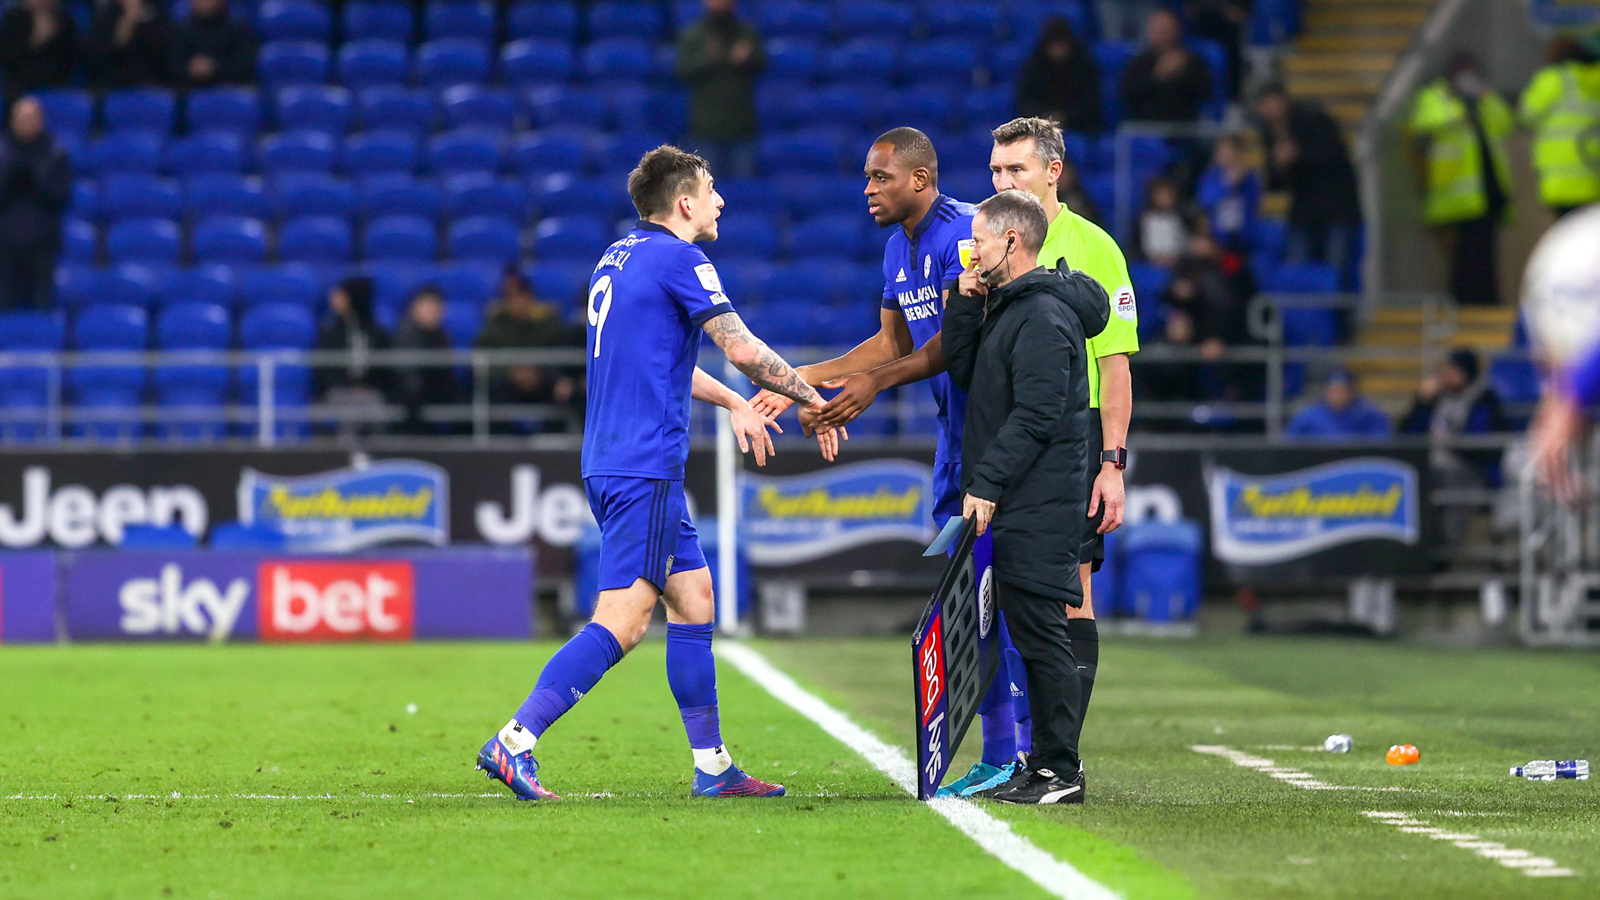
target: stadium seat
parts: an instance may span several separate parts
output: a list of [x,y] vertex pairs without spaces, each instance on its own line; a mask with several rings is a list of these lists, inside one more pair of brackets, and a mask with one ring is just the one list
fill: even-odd
[[207,131],[179,138],[167,144],[161,153],[161,169],[169,174],[180,177],[206,173],[240,173],[248,166],[246,143],[240,133],[225,131]]
[[493,41],[496,36],[496,18],[494,4],[485,0],[432,0],[426,7],[424,13],[424,35],[428,40],[445,39],[466,39],[482,44]]
[[[725,291],[737,307],[745,303],[760,302],[765,296],[764,288],[770,278],[772,265],[765,260],[751,257],[729,256],[718,252],[710,253]],[[707,245],[707,250],[716,251],[716,245]]]
[[284,304],[315,310],[321,306],[323,298],[318,277],[311,266],[299,262],[272,266],[255,266],[243,268],[237,275],[237,292],[245,308]]
[[349,217],[356,207],[355,190],[349,181],[321,173],[291,173],[277,177],[272,184],[272,204],[275,214],[284,219],[306,216],[333,216],[343,218]]
[[914,44],[905,48],[903,55],[903,65],[907,70],[928,75],[919,74],[917,81],[925,83],[929,79],[964,90],[973,87],[973,72],[981,66],[982,58],[977,45],[967,40],[948,37]]
[[62,228],[62,248],[61,259],[66,262],[83,263],[94,263],[98,255],[98,233],[94,223],[78,218],[69,218],[64,221]]
[[444,209],[453,217],[459,218],[471,215],[485,215],[506,218],[520,225],[525,222],[528,214],[529,196],[525,186],[515,181],[497,178],[490,173],[468,173],[445,178],[443,185]]
[[148,315],[141,306],[103,304],[86,308],[77,315],[72,328],[73,344],[78,350],[91,351],[145,350],[148,343]]
[[509,40],[537,38],[569,43],[575,38],[578,30],[578,13],[574,3],[563,0],[525,0],[509,4],[506,15],[506,29]]
[[790,132],[761,136],[758,145],[758,156],[761,168],[770,174],[789,173],[809,173],[824,174],[838,171],[841,164],[846,137],[840,130],[827,127],[816,127]]
[[417,181],[408,174],[380,174],[359,180],[359,208],[368,221],[394,215],[413,216],[431,220],[438,218],[443,207],[443,198],[440,190],[432,181]]
[[1122,571],[1126,596],[1139,616],[1149,622],[1181,621],[1191,618],[1197,610],[1201,595],[1201,559],[1202,531],[1198,524],[1189,520],[1168,523],[1147,521],[1128,526],[1119,538],[1123,560]]
[[434,274],[431,281],[451,304],[470,304],[481,311],[495,296],[499,275],[504,269],[504,260],[468,261],[444,264]]
[[256,28],[262,40],[268,41],[285,40],[327,42],[332,35],[332,18],[325,5],[311,0],[266,0],[260,5],[256,18]]
[[776,194],[787,204],[791,217],[799,219],[821,212],[829,212],[844,209],[866,209],[863,192],[864,180],[858,177],[814,175],[787,172],[774,175],[772,181]]
[[651,42],[655,42],[662,37],[664,22],[660,5],[655,3],[635,2],[616,2],[612,0],[602,0],[589,7],[588,24],[589,34],[596,36],[604,35],[609,38],[636,38]]
[[529,91],[526,100],[532,123],[536,127],[582,128],[599,129],[606,126],[609,115],[608,104],[598,91],[586,88],[570,88],[563,86],[546,86]]
[[764,258],[773,257],[778,247],[778,234],[770,219],[763,214],[750,212],[724,212],[718,223],[718,250],[725,254]]
[[791,256],[797,259],[812,258],[821,255],[858,255],[857,247],[870,246],[867,231],[868,218],[862,211],[842,212],[817,214],[793,225],[789,231],[786,247]]
[[440,103],[448,126],[455,128],[476,128],[509,132],[515,127],[517,115],[517,101],[510,91],[498,88],[487,88],[477,85],[456,85],[443,91],[440,96]]
[[1006,8],[1009,30],[1014,37],[1029,38],[1035,37],[1049,18],[1058,17],[1065,19],[1071,26],[1075,34],[1088,43],[1098,36],[1098,21],[1082,0],[1013,0]]
[[409,43],[413,36],[415,22],[411,6],[397,0],[354,0],[345,5],[342,16],[344,41],[380,39]]
[[[185,443],[210,443],[221,439],[226,434],[228,421],[225,404],[231,377],[230,369],[220,365],[174,365],[155,368],[152,377],[155,387],[156,401],[163,419],[157,426],[157,434],[161,439]],[[130,527],[129,537],[125,537],[122,547],[127,548],[132,544]]]
[[1339,288],[1339,273],[1332,267],[1322,262],[1280,266],[1260,288],[1264,292],[1289,293],[1336,293]]
[[159,167],[162,140],[160,136],[146,132],[120,132],[105,135],[91,142],[82,158],[83,168],[90,174],[130,173],[139,172],[154,173]]
[[787,207],[770,182],[761,179],[739,180],[720,178],[716,179],[716,190],[724,198],[726,212],[758,212],[774,217],[787,215]]
[[1339,343],[1341,335],[1339,310],[1333,308],[1317,307],[1287,307],[1280,310],[1280,318],[1284,344],[1290,346],[1332,347]]
[[327,263],[348,262],[351,256],[354,240],[348,220],[331,216],[306,216],[285,222],[279,233],[276,255],[285,262],[304,262]]
[[1186,41],[1187,47],[1205,62],[1210,73],[1212,90],[1211,96],[1202,108],[1202,117],[1214,120],[1220,119],[1228,100],[1229,70],[1227,51],[1222,43],[1211,39],[1201,38],[1191,38]]
[[189,132],[225,131],[252,135],[260,125],[260,110],[256,92],[250,88],[236,87],[220,87],[194,91],[188,94],[185,104],[185,120]]
[[177,263],[182,246],[182,234],[176,222],[163,218],[141,217],[124,219],[112,225],[106,233],[106,247],[109,258],[114,262]]
[[139,174],[126,175],[110,174],[103,180],[100,210],[105,217],[112,220],[134,217],[152,217],[175,219],[181,215],[182,197],[175,182]]
[[316,332],[314,319],[310,311],[302,305],[279,303],[268,303],[250,309],[242,317],[239,330],[241,347],[248,350],[308,349],[313,345]]
[[925,131],[946,129],[952,124],[954,115],[958,110],[955,99],[960,93],[955,91],[946,83],[913,84],[896,95],[884,105],[899,112],[906,121]]
[[684,90],[673,88],[660,88],[652,90],[645,108],[646,126],[655,132],[675,135],[685,133],[688,125],[687,94]]
[[598,179],[583,178],[569,173],[557,173],[536,181],[536,202],[542,216],[591,216],[607,221],[611,221],[626,213],[623,207],[628,201],[618,187]]
[[772,44],[778,40],[778,36],[816,41],[826,40],[832,27],[832,14],[828,4],[814,0],[766,0],[755,9],[756,22],[762,33],[773,38],[768,45],[769,61],[772,56]]
[[622,37],[607,37],[596,40],[585,46],[581,53],[583,71],[590,79],[620,81],[648,81],[653,74],[654,58],[650,44],[641,39]]
[[1298,34],[1301,0],[1258,0],[1251,6],[1251,18],[1248,25],[1250,42],[1256,46],[1269,47],[1284,44]]
[[381,173],[410,173],[416,170],[418,157],[417,142],[414,133],[400,131],[371,131],[352,136],[345,144],[344,157],[344,169],[353,176],[359,176]]
[[1541,380],[1538,372],[1532,361],[1524,353],[1515,352],[1499,355],[1492,359],[1488,368],[1488,382],[1494,393],[1502,402],[1516,404],[1529,404],[1538,402],[1541,394]]
[[464,38],[441,38],[421,44],[416,53],[415,74],[418,83],[428,87],[439,88],[462,83],[475,83],[487,80],[492,67],[488,48],[482,41]]
[[1257,254],[1271,260],[1281,262],[1286,251],[1288,239],[1287,224],[1283,219],[1263,216],[1255,219],[1254,231],[1250,239],[1250,247]]
[[561,307],[565,312],[574,309],[588,289],[590,275],[595,263],[576,259],[549,259],[536,262],[527,268],[527,275],[539,297]]
[[60,303],[72,308],[81,308],[98,305],[120,305],[143,306],[150,302],[154,289],[154,273],[145,267],[132,264],[125,264],[110,268],[66,266],[59,267],[55,277]]
[[436,227],[430,220],[415,216],[392,215],[374,219],[366,226],[363,237],[364,254],[368,260],[404,260],[427,261],[436,258],[438,249]]
[[258,70],[263,85],[270,88],[296,84],[310,84],[321,83],[327,79],[330,59],[328,49],[324,44],[301,41],[275,41],[262,46],[259,53]]
[[302,85],[280,89],[275,97],[276,120],[280,128],[313,130],[334,134],[342,134],[349,130],[353,113],[353,103],[350,91],[343,87],[323,85]]
[[954,36],[985,40],[992,39],[999,25],[998,5],[970,0],[932,0],[923,7],[923,20],[926,31],[932,37]]
[[[831,48],[823,55],[823,74],[830,79],[873,79],[887,83],[900,70],[898,45],[889,41],[873,38],[854,38]],[[843,4],[841,10],[857,4]]]
[[588,155],[588,142],[582,133],[564,129],[550,129],[543,131],[525,132],[514,137],[507,154],[507,162],[510,170],[526,176],[541,176],[555,172],[575,172],[583,168]]
[[521,253],[520,230],[514,221],[501,217],[477,215],[455,221],[449,226],[447,240],[450,255],[457,260],[485,260],[501,265],[518,260]]
[[262,138],[258,154],[263,172],[270,176],[291,172],[326,172],[332,169],[338,155],[338,146],[333,136],[321,131],[296,130],[283,132]]
[[1157,301],[1171,280],[1172,272],[1166,267],[1146,262],[1133,262],[1128,265],[1129,274],[1136,301],[1141,301],[1154,310]]
[[482,305],[462,302],[447,302],[444,310],[442,326],[454,348],[467,348],[473,345],[484,324],[484,313]]
[[886,102],[891,99],[891,94],[881,81],[837,81],[821,87],[807,90],[807,100],[792,105],[791,114],[797,127],[803,129],[847,126],[853,129],[877,132],[884,116]]
[[505,139],[499,132],[463,128],[433,136],[427,141],[427,157],[429,169],[440,176],[468,172],[494,172],[499,170],[505,154]]
[[102,116],[107,131],[143,131],[165,134],[173,130],[176,102],[173,92],[158,88],[132,88],[107,92],[102,103]]
[[574,55],[570,44],[553,40],[530,38],[507,43],[500,49],[500,72],[506,82],[516,87],[525,88],[540,84],[563,83],[569,79],[574,67]]
[[374,281],[375,308],[386,321],[398,319],[400,310],[421,287],[435,283],[440,273],[440,267],[432,262],[396,259],[384,261],[383,265],[372,267],[371,275]]
[[601,172],[624,173],[623,178],[636,166],[643,155],[661,145],[673,142],[662,134],[641,130],[602,135],[591,143],[592,161]]
[[[0,369],[0,409],[14,419],[0,422],[0,441],[10,445],[36,442],[48,438],[51,373],[49,367],[13,365]],[[0,352],[58,352],[63,349],[64,317],[59,311],[47,312],[16,312],[0,314]]]
[[220,305],[198,302],[184,302],[165,307],[156,319],[156,347],[167,350],[227,350],[231,337],[231,323],[227,309]]
[[337,64],[338,81],[348,87],[356,89],[381,85],[401,85],[408,75],[409,57],[405,44],[397,41],[377,39],[347,41],[339,50]]
[[191,240],[191,248],[197,262],[258,263],[266,257],[266,232],[263,223],[256,219],[227,215],[216,215],[200,220],[195,226]]
[[205,173],[188,177],[184,183],[184,206],[186,216],[193,220],[210,215],[227,215],[251,218],[264,218],[269,213],[269,206],[260,179],[227,173]]
[[70,134],[84,137],[88,135],[93,124],[93,96],[86,91],[74,88],[51,88],[34,92],[44,111],[47,127],[55,134]]
[[914,17],[910,4],[885,0],[852,0],[852,2],[840,3],[834,7],[835,15],[833,23],[835,35],[844,38],[862,34],[907,34],[913,29]]
[[959,104],[960,114],[966,121],[980,123],[1004,120],[1015,117],[1015,106],[1014,102],[1015,86],[1009,83],[985,88],[976,88],[963,91],[959,96]]
[[537,224],[535,231],[535,253],[542,258],[568,257],[589,257],[597,258],[612,241],[612,233],[603,220],[590,216],[557,216],[546,218]]
[[216,264],[164,269],[157,273],[154,289],[156,305],[162,309],[179,304],[191,303],[231,307],[234,301],[234,274],[231,268]]
[[431,130],[437,117],[432,91],[406,88],[394,85],[367,87],[358,96],[359,117],[363,127],[369,130],[399,130],[420,133]]

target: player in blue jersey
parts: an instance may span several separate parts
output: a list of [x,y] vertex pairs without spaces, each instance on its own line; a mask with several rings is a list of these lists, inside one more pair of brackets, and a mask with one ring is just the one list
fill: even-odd
[[[691,397],[731,409],[742,448],[753,446],[759,463],[773,450],[766,430],[772,421],[753,412],[745,400],[694,366],[702,331],[711,336],[728,360],[759,385],[803,404],[802,422],[811,425],[822,398],[787,363],[747,329],[724,292],[717,272],[695,242],[715,240],[721,207],[705,159],[666,145],[646,154],[629,177],[628,189],[642,220],[603,254],[592,275],[588,304],[587,407],[582,462],[585,490],[602,533],[599,596],[593,620],[549,659],[534,690],[513,717],[478,753],[478,767],[509,786],[520,800],[555,799],[539,780],[533,750],[544,731],[597,684],[601,677],[643,638],[659,597],[667,606],[667,676],[687,732],[694,763],[694,797],[782,796],[785,788],[750,777],[733,764],[720,735],[712,636],[715,605],[709,571],[685,505],[683,485]],[[815,428],[825,458],[833,459],[839,432]]]
[[[807,383],[827,385],[847,376],[866,372],[909,356],[938,338],[944,309],[971,252],[974,207],[939,193],[937,154],[929,138],[916,128],[902,127],[888,131],[874,142],[865,160],[867,211],[882,228],[896,226],[885,247],[879,332],[839,358],[799,368]],[[1025,672],[1002,621],[1001,639],[1004,650],[1001,667],[978,713],[983,717],[984,758],[948,789],[953,793],[974,790],[998,777],[997,784],[1009,777],[1019,752],[1029,750],[1030,741]],[[935,517],[939,525],[961,513],[960,462],[966,398],[939,366],[938,374],[924,376],[938,404],[939,435],[934,464]],[[775,417],[790,405],[788,397],[764,390],[752,403],[758,413]]]

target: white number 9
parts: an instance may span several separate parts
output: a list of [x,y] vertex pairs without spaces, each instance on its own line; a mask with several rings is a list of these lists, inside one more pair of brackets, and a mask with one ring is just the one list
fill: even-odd
[[597,279],[590,292],[586,309],[588,322],[595,330],[594,357],[599,358],[601,346],[601,334],[610,310],[613,298],[612,279],[610,275],[606,274]]

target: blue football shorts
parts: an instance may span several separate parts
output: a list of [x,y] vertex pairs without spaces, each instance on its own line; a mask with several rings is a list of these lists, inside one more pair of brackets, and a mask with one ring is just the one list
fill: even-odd
[[585,492],[602,534],[598,591],[629,588],[641,577],[664,591],[668,575],[707,567],[694,525],[687,514],[682,480],[663,480],[621,476],[597,476],[584,479]]
[[961,466],[959,461],[953,462],[936,462],[934,466],[933,481],[934,506],[933,515],[937,527],[942,529],[951,518],[960,516],[962,511]]

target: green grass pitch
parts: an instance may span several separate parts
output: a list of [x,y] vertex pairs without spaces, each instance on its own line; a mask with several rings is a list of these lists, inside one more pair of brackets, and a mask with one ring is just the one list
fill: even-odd
[[[110,646],[0,649],[0,897],[433,897],[490,894],[538,897],[1044,897],[1048,895],[902,792],[859,757],[724,664],[720,669],[724,732],[743,767],[791,788],[784,800],[690,801],[689,760],[655,640],[640,648],[548,734],[539,751],[548,784],[568,798],[559,804],[520,804],[471,769],[476,748],[515,708],[555,644],[438,644],[288,647]],[[1600,757],[1600,663],[1593,655],[1306,639],[1210,637],[1178,644],[1107,638],[1084,748],[1091,786],[1083,808],[986,808],[1042,848],[1128,898],[1499,898],[1600,896],[1600,807],[1596,782],[1527,783],[1507,777],[1506,767],[1535,758]],[[755,644],[778,666],[888,741],[910,746],[908,642],[806,640]],[[1442,841],[1371,820],[1364,811],[1392,811],[1554,860],[1574,876],[1535,879]],[[1309,791],[1189,747],[1223,744],[1342,787],[1405,787],[1403,791]],[[1423,762],[1403,769],[1383,764],[1382,751],[1397,741],[1418,744]],[[1337,731],[1355,736],[1356,752],[1341,757],[1302,749]]]

